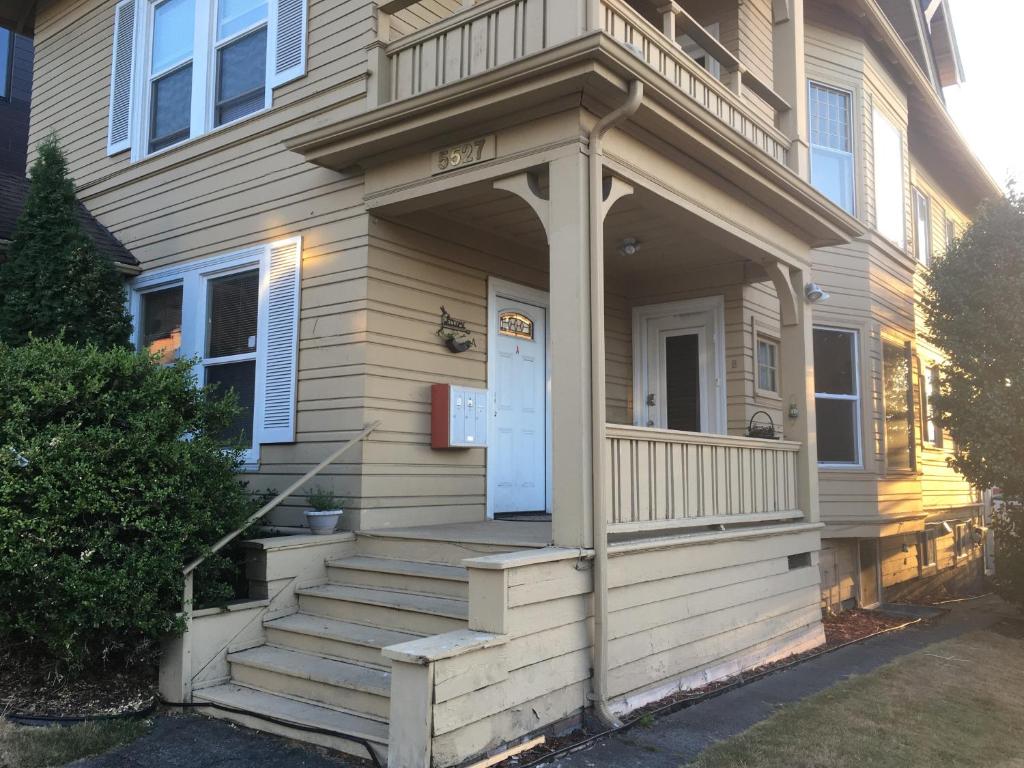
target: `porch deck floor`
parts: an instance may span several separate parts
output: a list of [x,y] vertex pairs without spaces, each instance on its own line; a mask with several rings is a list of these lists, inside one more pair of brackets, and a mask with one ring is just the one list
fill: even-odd
[[489,520],[487,521],[366,530],[357,532],[361,535],[448,542],[540,548],[548,546],[552,543],[551,523],[546,521],[501,521]]

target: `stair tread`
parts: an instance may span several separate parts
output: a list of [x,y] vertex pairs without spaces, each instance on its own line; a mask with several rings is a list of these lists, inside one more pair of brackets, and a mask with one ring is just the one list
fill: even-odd
[[363,555],[355,555],[327,562],[329,567],[351,569],[447,580],[454,581],[468,582],[468,571],[464,567],[447,565],[436,563],[378,557]]
[[233,664],[240,664],[264,670],[339,687],[357,690],[386,697],[390,695],[390,672],[360,664],[332,659],[305,652],[265,645],[229,654],[227,660]]
[[378,588],[327,584],[295,590],[298,594],[329,599],[335,599],[387,607],[463,620],[468,618],[468,601],[463,599],[399,591],[386,590]]
[[266,622],[264,627],[303,634],[374,648],[381,648],[401,643],[420,639],[422,635],[371,626],[313,615],[300,612]]
[[386,745],[388,740],[388,723],[330,707],[300,700],[233,683],[228,683],[209,688],[200,689],[193,694],[196,703],[212,703],[271,717],[284,722],[324,729],[346,735],[359,737],[378,744]]

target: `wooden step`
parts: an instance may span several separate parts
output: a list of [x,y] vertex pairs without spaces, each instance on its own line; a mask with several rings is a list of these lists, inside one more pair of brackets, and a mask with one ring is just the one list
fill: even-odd
[[383,647],[418,639],[423,635],[379,628],[302,613],[297,613],[264,623],[268,644],[280,647],[346,660],[386,666],[390,666],[390,661],[380,653]]
[[[343,736],[351,736],[368,743],[382,760],[386,762],[388,735],[388,723],[346,711],[236,684],[230,683],[198,690],[194,694],[194,701],[198,704],[208,703],[243,712],[233,712],[212,708],[202,710],[204,714],[231,721],[250,728],[325,747],[363,758],[369,757],[365,747]],[[313,728],[333,732],[329,734],[308,731],[301,728]]]
[[329,579],[333,583],[352,586],[361,586],[395,590],[402,590],[424,594],[434,594],[465,599],[468,594],[468,572],[464,567],[427,562],[421,562],[380,557],[358,555],[327,562]]
[[466,627],[468,616],[468,600],[373,588],[327,584],[297,590],[301,612],[387,629],[424,635],[439,634]]
[[231,677],[234,682],[273,693],[280,693],[374,717],[386,719],[389,714],[390,674],[387,670],[272,646],[266,645],[227,655],[227,659],[231,666]]
[[501,544],[477,542],[454,542],[423,540],[395,534],[375,531],[371,533],[360,531],[358,535],[356,545],[358,554],[364,556],[386,558],[409,561],[433,563],[460,567],[463,560],[484,555],[507,552],[532,547],[516,544]]

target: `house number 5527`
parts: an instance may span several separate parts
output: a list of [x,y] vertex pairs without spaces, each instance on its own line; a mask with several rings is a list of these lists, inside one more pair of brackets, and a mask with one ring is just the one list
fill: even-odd
[[495,158],[495,137],[491,135],[486,137],[478,138],[440,149],[433,153],[433,174],[451,171],[466,166]]

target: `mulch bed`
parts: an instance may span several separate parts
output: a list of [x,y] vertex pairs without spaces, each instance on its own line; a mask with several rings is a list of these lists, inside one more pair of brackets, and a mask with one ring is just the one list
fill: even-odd
[[[825,645],[760,667],[745,671],[739,675],[700,687],[679,692],[630,712],[625,721],[627,725],[636,724],[643,727],[654,723],[654,712],[700,698],[743,681],[797,662],[826,650],[865,638],[878,632],[904,625],[914,620],[907,617],[898,617],[870,610],[852,609],[841,614],[823,619],[826,637]],[[600,728],[583,727],[566,734],[553,737],[549,736],[544,744],[499,763],[495,768],[515,768],[528,765],[558,751],[580,743],[602,732]]]
[[61,716],[102,716],[126,714],[145,710],[154,702],[157,691],[157,671],[154,662],[139,663],[132,666],[96,665],[71,679],[54,670],[53,665],[44,663],[37,658],[23,654],[16,648],[0,649],[0,715]]

